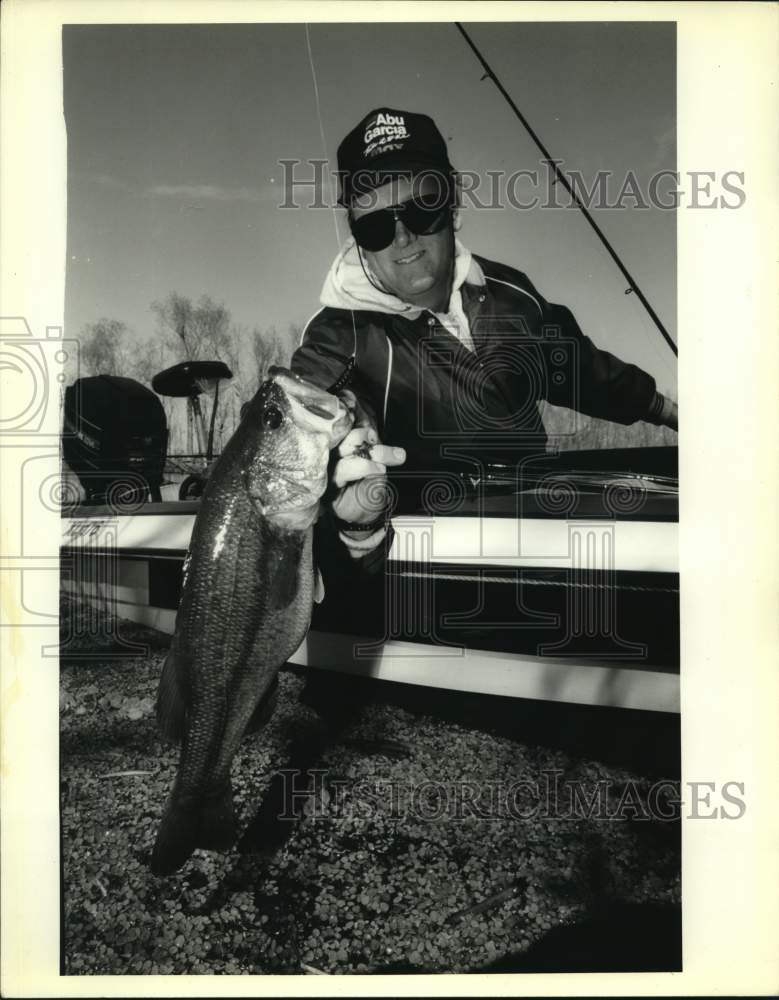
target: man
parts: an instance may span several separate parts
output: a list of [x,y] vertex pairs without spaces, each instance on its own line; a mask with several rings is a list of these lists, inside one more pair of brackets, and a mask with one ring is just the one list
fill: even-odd
[[321,293],[322,309],[308,324],[292,361],[293,370],[327,388],[347,375],[358,420],[340,447],[332,478],[336,493],[332,503],[339,538],[351,557],[370,565],[386,534],[383,513],[387,497],[382,487],[389,468],[405,465],[404,474],[423,474],[456,465],[477,471],[486,460],[510,463],[545,450],[546,436],[537,405],[541,399],[626,425],[641,419],[677,429],[677,404],[657,392],[653,377],[599,349],[581,332],[568,308],[546,302],[523,273],[472,254],[455,238],[460,226],[456,174],[439,130],[429,116],[384,107],[370,112],[338,146],[339,203],[347,209],[352,236],[333,263]]

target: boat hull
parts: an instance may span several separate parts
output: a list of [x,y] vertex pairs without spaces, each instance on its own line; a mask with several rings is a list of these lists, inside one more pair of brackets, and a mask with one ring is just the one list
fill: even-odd
[[[394,535],[385,571],[366,581],[365,574],[325,575],[325,601],[314,609],[311,631],[289,662],[306,668],[332,670],[379,679],[485,694],[665,712],[679,711],[679,589],[675,495],[661,489],[638,504],[625,501],[625,480],[620,510],[603,503],[607,490],[579,484],[575,509],[569,504],[564,516],[549,503],[550,493],[537,486],[518,490],[496,480],[475,486],[447,511],[421,510],[392,517]],[[113,616],[172,633],[181,589],[182,569],[198,507],[196,502],[145,504],[127,513],[99,507],[72,509],[63,520],[62,585],[65,592],[91,604],[110,607]]]

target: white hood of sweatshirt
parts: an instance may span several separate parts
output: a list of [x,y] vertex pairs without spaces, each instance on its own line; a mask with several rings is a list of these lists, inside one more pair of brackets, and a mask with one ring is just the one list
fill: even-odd
[[[353,238],[349,238],[337,256],[325,280],[320,297],[322,305],[341,309],[374,311],[392,314],[401,314],[412,320],[416,319],[423,310],[417,306],[404,302],[392,293],[382,291],[368,279],[361,263],[359,252]],[[454,277],[448,312],[435,314],[439,321],[469,349],[473,349],[468,322],[462,307],[461,287],[467,280],[470,284],[483,285],[485,281],[481,268],[473,258],[471,252],[455,239]]]

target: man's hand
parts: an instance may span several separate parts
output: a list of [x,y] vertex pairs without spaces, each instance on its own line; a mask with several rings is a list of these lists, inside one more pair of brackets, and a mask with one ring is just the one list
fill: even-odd
[[676,402],[666,396],[665,406],[663,412],[664,424],[675,431],[678,431],[678,406]]
[[355,524],[369,524],[379,519],[387,507],[388,495],[386,472],[388,466],[399,466],[406,460],[404,449],[381,444],[376,430],[371,425],[354,426],[338,447],[339,459],[333,470],[333,483],[339,491],[332,503],[333,511],[340,520]]
[[678,406],[676,401],[670,391],[663,391],[663,406],[660,415],[660,420],[661,424],[670,428],[675,431],[678,431]]
[[[404,449],[382,444],[369,416],[359,404],[353,393],[346,391],[341,394],[342,401],[355,413],[355,424],[338,447],[339,458],[333,470],[333,482],[338,491],[332,502],[332,509],[337,518],[349,525],[371,525],[382,517],[388,506],[389,492],[386,475],[387,467],[402,465],[406,457]],[[360,558],[377,547],[385,536],[383,524],[373,532],[345,527],[339,534],[352,557]]]
[[659,426],[666,426],[675,431],[678,431],[678,407],[677,403],[671,394],[667,392],[662,392],[658,390],[655,394],[654,400],[650,408],[650,411],[644,419],[653,424]]

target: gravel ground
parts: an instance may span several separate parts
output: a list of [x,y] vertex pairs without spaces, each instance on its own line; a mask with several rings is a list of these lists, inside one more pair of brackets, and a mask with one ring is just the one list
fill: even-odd
[[[264,731],[245,740],[233,769],[237,813],[244,835],[241,848],[224,855],[198,851],[177,875],[157,880],[147,868],[152,844],[177,765],[178,749],[162,742],[155,729],[154,699],[168,638],[131,627],[150,646],[148,655],[130,659],[72,656],[61,663],[61,795],[64,933],[62,964],[66,974],[261,974],[509,971],[582,968],[643,969],[678,967],[680,883],[679,823],[642,818],[642,804],[656,779],[672,777],[557,748],[553,731],[544,742],[521,741],[480,720],[467,725],[467,699],[454,716],[431,709],[431,694],[421,703],[377,683],[354,690],[327,679],[337,697],[330,703],[292,672],[280,674],[278,707]],[[561,820],[533,806],[533,789],[579,781],[588,794],[600,786],[611,814],[622,803],[621,819],[587,818],[581,811]],[[276,820],[292,780],[280,772],[308,769],[309,794],[296,796],[296,820]],[[517,781],[529,783],[508,809],[504,790]],[[306,773],[293,777],[297,792],[306,789]]]

